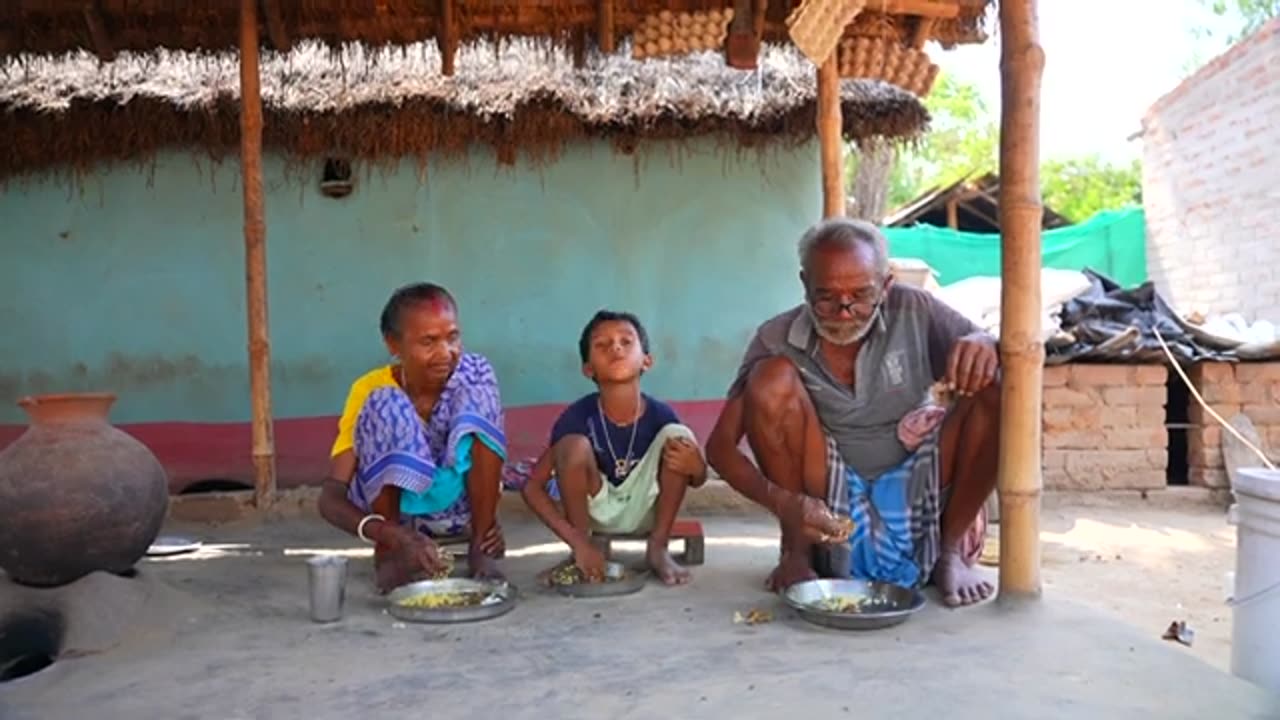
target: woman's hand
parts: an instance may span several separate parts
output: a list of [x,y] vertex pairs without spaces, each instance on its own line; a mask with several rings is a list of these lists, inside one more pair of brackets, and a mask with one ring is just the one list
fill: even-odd
[[426,577],[430,577],[446,568],[441,559],[438,548],[432,540],[412,529],[401,525],[383,522],[378,531],[378,546],[375,552],[375,568],[377,588],[382,593],[386,593],[400,586]]

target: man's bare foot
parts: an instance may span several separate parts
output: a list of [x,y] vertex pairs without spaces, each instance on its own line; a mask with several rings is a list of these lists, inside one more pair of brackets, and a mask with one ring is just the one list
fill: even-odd
[[665,585],[671,586],[687,584],[691,578],[690,572],[674,560],[665,546],[650,544],[647,550],[646,557],[649,566]]
[[468,553],[468,569],[472,578],[480,580],[505,580],[505,576],[499,568],[496,559],[492,557],[481,544],[477,543],[471,546]]
[[817,578],[817,575],[805,553],[783,552],[778,566],[770,573],[765,583],[766,589],[772,592],[777,592],[797,583]]
[[994,586],[984,578],[978,570],[967,565],[959,552],[943,550],[933,570],[932,578],[942,595],[944,603],[952,607],[956,607],[978,603],[992,596],[995,591]]

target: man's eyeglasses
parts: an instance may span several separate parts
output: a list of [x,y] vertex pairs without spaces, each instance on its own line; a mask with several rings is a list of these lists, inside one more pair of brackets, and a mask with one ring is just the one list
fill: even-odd
[[880,293],[875,290],[867,290],[851,296],[835,297],[825,296],[811,297],[810,304],[814,311],[821,316],[832,317],[839,315],[843,311],[847,311],[852,315],[865,315],[873,311],[880,298]]

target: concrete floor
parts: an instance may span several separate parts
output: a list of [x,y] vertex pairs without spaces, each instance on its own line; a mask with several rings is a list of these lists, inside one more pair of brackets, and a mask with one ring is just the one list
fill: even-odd
[[[315,520],[193,528],[209,544],[197,555],[145,562],[136,580],[99,575],[51,592],[21,589],[0,579],[0,607],[62,604],[72,617],[67,640],[74,650],[108,650],[63,660],[41,673],[0,687],[0,717],[6,720],[307,718],[313,720],[434,715],[486,718],[800,717],[1095,718],[1278,718],[1280,701],[1159,639],[1158,634],[1053,594],[1032,605],[1012,608],[996,604],[955,612],[932,604],[902,627],[871,633],[843,633],[815,628],[785,612],[760,584],[777,553],[768,521],[759,517],[707,519],[708,559],[689,588],[667,589],[653,583],[638,595],[606,600],[568,600],[534,587],[533,574],[564,555],[541,528],[524,521],[509,524],[508,573],[524,594],[520,606],[502,619],[464,626],[401,625],[385,614],[370,588],[372,567],[365,550]],[[347,548],[354,554],[345,619],[324,627],[308,621],[305,558],[311,552]],[[776,609],[777,621],[753,627],[732,624],[733,613],[753,608]]]

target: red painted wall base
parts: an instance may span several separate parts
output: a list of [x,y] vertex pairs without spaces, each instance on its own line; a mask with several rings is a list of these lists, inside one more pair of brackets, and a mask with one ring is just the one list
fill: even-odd
[[[251,487],[253,474],[251,459],[251,431],[249,423],[157,422],[118,425],[121,429],[131,434],[155,453],[168,472],[172,492],[176,493],[195,482],[210,479],[237,480]],[[326,417],[276,420],[274,424],[278,485],[281,489],[320,484],[327,475],[329,452],[336,430],[337,419]],[[513,462],[536,456],[545,446],[552,424],[565,405],[554,404],[510,408],[506,414],[509,454]],[[675,402],[674,408],[704,443],[722,405],[722,400]],[[22,425],[0,425],[0,450],[5,447],[25,431]]]

